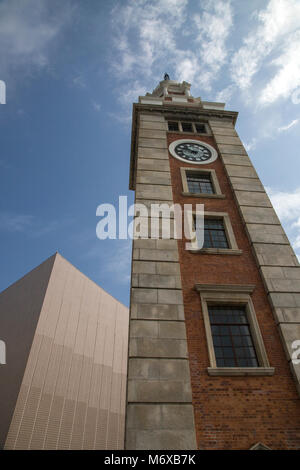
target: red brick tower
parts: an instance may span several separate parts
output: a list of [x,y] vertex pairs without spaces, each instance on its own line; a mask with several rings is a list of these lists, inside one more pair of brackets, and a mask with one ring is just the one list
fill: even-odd
[[[190,84],[163,80],[152,93],[140,98],[133,108],[130,188],[136,190],[136,202],[149,208],[153,204],[191,204],[194,211],[197,204],[204,204],[204,244],[201,248],[197,242],[187,250],[186,239],[145,239],[144,235],[133,241],[132,282],[126,434],[126,449],[248,449],[252,448],[291,449],[300,448],[300,366],[295,359],[295,346],[300,337],[300,273],[299,264],[261,182],[235,130],[237,113],[224,110],[224,104],[207,102],[190,96]],[[149,225],[147,215],[140,214],[138,225]]]

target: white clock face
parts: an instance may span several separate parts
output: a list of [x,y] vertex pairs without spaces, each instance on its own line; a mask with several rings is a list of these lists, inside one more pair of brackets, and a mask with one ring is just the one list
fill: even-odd
[[170,153],[176,158],[183,161],[195,164],[207,164],[215,161],[218,155],[215,149],[209,145],[203,142],[197,140],[181,139],[170,144],[169,149]]

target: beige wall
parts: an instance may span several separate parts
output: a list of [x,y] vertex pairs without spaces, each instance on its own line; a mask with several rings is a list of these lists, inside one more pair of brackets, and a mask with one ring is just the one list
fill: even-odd
[[5,342],[6,348],[6,364],[0,365],[0,449],[3,448],[15,406],[32,342],[48,283],[55,257],[53,256],[5,290],[0,295],[0,339]]
[[104,291],[57,253],[32,345],[15,410],[5,445],[5,449],[114,449],[123,448],[127,360],[128,324],[128,309]]

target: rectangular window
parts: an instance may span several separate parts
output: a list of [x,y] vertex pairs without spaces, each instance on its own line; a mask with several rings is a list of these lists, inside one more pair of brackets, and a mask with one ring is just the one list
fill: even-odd
[[182,122],[182,131],[185,132],[193,132],[193,130],[192,123],[184,122]]
[[209,173],[190,172],[186,172],[187,183],[188,187],[188,191],[191,193],[197,194],[202,193],[209,194],[213,194],[215,193],[213,185],[211,179],[211,174]]
[[208,124],[203,123],[199,122],[196,123],[192,122],[172,121],[168,121],[168,130],[170,131],[174,131],[182,133],[183,132],[193,133],[204,134],[210,134],[210,130]]
[[217,219],[205,218],[204,223],[204,243],[203,248],[229,248],[223,221],[222,219]]
[[178,122],[170,121],[168,121],[168,127],[169,131],[179,131],[179,129]]
[[213,343],[215,354],[217,367],[258,367],[259,365],[256,354],[251,334],[245,306],[220,306],[216,305],[208,306],[208,310],[211,327]]
[[180,170],[182,182],[183,195],[188,196],[192,196],[204,198],[225,198],[225,195],[222,193],[215,170],[211,169],[196,169],[193,167],[181,167]]
[[195,123],[195,128],[197,133],[206,133],[206,128],[204,124],[199,123]]

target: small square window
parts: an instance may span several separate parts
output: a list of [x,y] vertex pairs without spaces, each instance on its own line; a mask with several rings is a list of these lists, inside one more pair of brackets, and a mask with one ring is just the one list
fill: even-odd
[[197,123],[195,123],[195,128],[197,133],[207,133],[206,130],[205,124]]
[[193,130],[192,123],[184,122],[182,122],[182,131],[185,132],[193,132]]
[[169,131],[179,131],[179,129],[178,122],[170,121],[168,121],[168,127]]
[[194,194],[198,194],[202,193],[207,194],[213,194],[215,193],[213,185],[211,179],[211,174],[209,173],[190,172],[186,172],[187,183],[189,192]]

